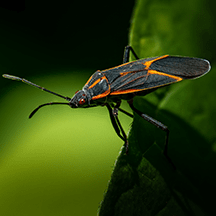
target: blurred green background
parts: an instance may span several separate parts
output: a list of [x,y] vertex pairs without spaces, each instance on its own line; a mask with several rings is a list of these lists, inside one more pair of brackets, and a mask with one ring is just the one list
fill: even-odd
[[[0,78],[1,89],[0,124],[0,177],[0,215],[10,216],[15,215],[96,215],[98,207],[101,201],[113,168],[115,160],[123,143],[114,132],[106,108],[102,107],[84,110],[80,109],[73,110],[67,106],[60,106],[46,107],[29,120],[28,116],[34,108],[43,103],[54,101],[63,101],[62,99],[41,91],[25,84]],[[76,1],[65,0],[58,2],[48,0],[42,1],[28,0],[24,1],[7,1],[7,4],[0,3],[0,41],[1,45],[0,54],[0,68],[1,74],[6,73],[23,77],[65,96],[72,97],[76,91],[81,89],[90,76],[98,69],[105,69],[122,63],[124,47],[128,42],[128,34],[134,1]],[[124,126],[127,131],[132,120],[122,116]]]
[[[0,154],[1,158],[0,171],[0,214],[8,215],[95,215],[107,185],[116,158],[123,143],[117,136],[112,128],[106,108],[100,107],[85,110],[79,109],[73,110],[66,106],[53,106],[43,108],[29,121],[28,116],[34,108],[43,103],[54,101],[62,101],[61,99],[21,83],[0,78],[1,88],[1,104],[0,108],[1,128]],[[93,72],[99,69],[104,69],[121,64],[124,48],[128,43],[128,38],[131,16],[133,11],[134,1],[111,1],[107,2],[99,1],[72,1],[64,0],[60,2],[26,0],[28,1],[10,1],[6,4],[1,3],[0,10],[1,33],[0,68],[1,72],[20,76],[65,96],[72,97],[76,90],[80,90]],[[175,25],[170,25],[166,16],[162,16],[164,11],[169,10],[170,5],[168,0],[163,4],[156,0],[150,10],[142,11],[140,20],[146,19],[145,23],[133,26],[131,38],[132,44],[140,57],[144,57],[168,53],[206,58],[212,62],[216,61],[212,52],[215,45],[213,38],[215,17],[210,10],[212,1],[205,1],[205,10],[203,10],[203,1],[196,2],[192,0],[187,2],[181,1],[182,8],[177,4],[172,6],[179,12],[173,11],[173,21],[180,29],[181,25],[178,20],[190,21],[181,38],[174,34],[168,34]],[[120,114],[123,126],[127,132],[132,120]],[[207,21],[205,30],[199,28],[199,20],[193,20],[194,16],[200,18],[201,22],[204,16]],[[211,122],[211,143],[215,142],[213,122]],[[181,166],[181,160],[175,159],[185,154],[183,153],[177,157],[174,149],[174,162]],[[146,3],[146,8],[150,5],[149,1],[142,1]],[[186,115],[183,110],[180,117]],[[153,18],[159,22],[152,23]],[[214,92],[211,92],[211,100],[213,97]],[[183,17],[185,9],[187,16]],[[151,101],[150,94],[147,99]],[[156,33],[154,29],[160,29]],[[133,24],[137,21],[133,19]],[[208,134],[206,129],[204,134]]]

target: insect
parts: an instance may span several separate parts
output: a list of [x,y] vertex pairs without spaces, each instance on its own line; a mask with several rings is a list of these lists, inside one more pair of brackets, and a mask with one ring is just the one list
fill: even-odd
[[[39,106],[30,114],[29,118],[31,118],[41,107],[58,104],[68,105],[72,108],[86,108],[98,106],[107,106],[112,124],[118,136],[124,141],[124,145],[126,149],[126,153],[128,153],[128,142],[127,137],[119,120],[118,115],[118,110],[133,118],[133,115],[120,108],[121,101],[126,99],[132,110],[144,119],[166,132],[166,141],[164,151],[164,155],[168,158],[167,154],[169,131],[166,125],[139,111],[133,104],[133,98],[136,96],[143,96],[152,92],[159,88],[178,82],[185,79],[192,79],[197,78],[207,73],[210,69],[210,63],[204,59],[186,57],[172,56],[167,55],[143,59],[139,59],[137,55],[131,46],[126,46],[124,51],[123,64],[112,68],[100,71],[100,70],[97,71],[92,75],[84,86],[82,90],[77,91],[72,98],[66,97],[49,90],[43,87],[37,85],[25,79],[6,74],[3,75],[4,78],[21,81],[60,97],[68,101],[67,103],[55,102],[46,103]],[[131,51],[137,61],[129,62],[129,57]]]

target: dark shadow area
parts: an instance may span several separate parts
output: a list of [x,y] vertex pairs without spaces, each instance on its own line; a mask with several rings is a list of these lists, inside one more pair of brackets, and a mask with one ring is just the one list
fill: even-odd
[[24,1],[5,1],[0,4],[1,39],[1,72],[12,71],[17,75],[24,75],[46,73],[46,69],[67,68],[69,69],[79,67],[97,69],[105,69],[122,63],[123,52],[124,48],[128,43],[128,37],[132,10],[134,5],[134,1],[110,1],[105,3],[98,0],[92,2],[88,1],[74,1],[64,0],[60,2],[54,2],[49,0],[43,1],[33,1],[28,0]]
[[134,151],[141,151],[143,155],[160,173],[169,186],[173,194],[179,201],[181,205],[189,211],[190,204],[186,205],[186,201],[191,201],[211,215],[215,211],[214,206],[215,200],[212,198],[216,192],[215,181],[216,183],[216,155],[212,149],[212,144],[207,141],[202,135],[185,121],[177,116],[169,112],[161,110],[155,116],[156,107],[152,105],[148,102],[140,98],[138,109],[167,125],[170,131],[170,135],[168,151],[168,155],[172,160],[176,167],[176,170],[173,169],[163,154],[163,150],[165,139],[165,133],[159,129],[147,122],[146,122],[138,116],[135,116],[132,129],[130,133],[132,141],[131,139],[129,150],[131,154],[128,158],[128,162],[134,167],[138,165],[141,159],[134,159]]

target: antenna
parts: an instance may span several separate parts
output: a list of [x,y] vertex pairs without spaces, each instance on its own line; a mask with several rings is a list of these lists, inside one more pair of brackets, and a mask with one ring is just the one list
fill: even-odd
[[62,98],[66,99],[68,101],[72,100],[68,97],[63,96],[47,89],[31,82],[27,80],[26,79],[11,75],[5,74],[1,75],[5,78],[18,81],[22,81],[24,83],[31,85],[40,89],[47,92],[55,95]]
[[69,105],[69,103],[54,102],[53,102],[49,102],[51,103],[46,103],[39,106],[35,109],[33,110],[29,116],[30,119],[40,108],[45,106],[48,105],[53,105],[60,104]]
[[[72,100],[68,97],[66,97],[51,91],[45,88],[31,82],[27,80],[26,79],[11,75],[5,74],[1,75],[5,78],[18,81],[21,81],[27,84],[31,85],[40,89],[47,92],[55,95],[65,99],[68,101]],[[55,102],[49,102],[51,103],[46,103],[39,106],[37,108],[33,110],[29,116],[30,119],[40,108],[45,106],[48,105],[53,105],[60,104],[69,105],[69,103]]]

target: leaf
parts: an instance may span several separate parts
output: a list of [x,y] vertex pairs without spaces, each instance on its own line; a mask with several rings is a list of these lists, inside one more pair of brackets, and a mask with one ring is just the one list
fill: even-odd
[[[169,206],[175,206],[176,211],[175,212],[179,215],[183,215],[181,209],[176,202],[172,197],[171,193],[165,182],[156,169],[143,157],[142,158],[137,169],[129,165],[127,161],[128,159],[126,155],[121,155],[116,165],[111,181],[109,185],[109,189],[102,204],[100,211],[100,215],[168,215],[172,213]],[[153,192],[156,196],[150,196]],[[159,200],[156,203],[155,200]]]
[[[142,98],[134,98],[134,106],[141,111],[164,123],[170,131],[168,154],[178,169],[174,170],[162,153],[165,140],[165,133],[149,123],[145,121],[135,114],[134,120],[129,135],[129,154],[125,155],[124,147],[118,158],[106,193],[101,205],[99,215],[158,215],[213,215],[215,199],[211,199],[216,192],[215,184],[216,180],[216,156],[215,151],[216,135],[215,131],[216,113],[215,95],[216,89],[214,82],[216,78],[216,72],[214,68],[214,62],[211,62],[213,69],[205,76],[196,80],[190,80],[162,88]],[[210,1],[208,5],[204,0],[180,1],[158,1],[138,0],[133,14],[130,38],[130,43],[139,57],[143,58],[167,54],[174,55],[191,56],[212,59],[212,52],[215,48],[215,41],[211,47],[206,46],[207,41],[214,41],[214,35],[212,30],[214,13]]]

